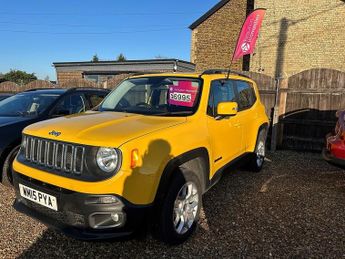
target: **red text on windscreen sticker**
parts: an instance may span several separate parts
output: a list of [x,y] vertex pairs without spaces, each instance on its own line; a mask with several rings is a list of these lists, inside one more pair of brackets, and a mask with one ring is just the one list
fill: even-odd
[[196,97],[198,90],[198,86],[193,86],[193,82],[189,81],[179,81],[178,80],[177,85],[170,85],[169,88],[169,96],[168,103],[171,105],[183,106],[188,107],[193,107]]

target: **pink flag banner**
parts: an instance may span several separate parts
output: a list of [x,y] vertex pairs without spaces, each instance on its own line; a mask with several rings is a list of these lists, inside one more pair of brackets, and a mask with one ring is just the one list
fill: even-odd
[[259,32],[266,10],[264,9],[256,9],[248,15],[242,27],[241,32],[239,36],[235,52],[232,59],[233,61],[238,59],[247,54],[250,54],[254,52],[255,47]]

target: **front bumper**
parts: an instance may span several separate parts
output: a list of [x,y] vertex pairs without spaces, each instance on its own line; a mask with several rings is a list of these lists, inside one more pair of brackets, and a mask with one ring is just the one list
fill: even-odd
[[337,157],[332,154],[327,148],[323,148],[322,153],[323,158],[328,162],[332,164],[337,165],[343,168],[345,168],[345,160]]
[[[38,220],[52,228],[56,229],[73,238],[84,240],[88,240],[111,239],[131,235],[140,227],[147,222],[148,215],[152,210],[152,206],[134,205],[118,196],[122,203],[121,211],[125,216],[125,223],[121,226],[102,229],[96,229],[91,227],[90,216],[95,213],[107,213],[120,210],[112,204],[88,204],[86,201],[96,197],[105,195],[107,194],[93,195],[76,192],[41,182],[18,173],[14,172],[14,185],[16,193],[16,199],[13,206],[18,211]],[[31,188],[53,196],[57,198],[58,207],[58,211],[42,206],[22,197],[19,190],[19,183]]]
[[345,168],[345,145],[343,139],[338,135],[334,135],[330,133],[326,135],[326,146],[323,148],[322,153],[323,158],[328,162]]

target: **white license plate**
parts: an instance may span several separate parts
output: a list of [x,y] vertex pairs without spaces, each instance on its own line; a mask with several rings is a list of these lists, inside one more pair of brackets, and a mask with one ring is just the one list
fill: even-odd
[[57,205],[57,201],[56,197],[49,195],[43,192],[39,191],[36,190],[21,184],[19,184],[19,187],[21,196],[31,201],[46,207],[52,209],[56,211],[58,210]]

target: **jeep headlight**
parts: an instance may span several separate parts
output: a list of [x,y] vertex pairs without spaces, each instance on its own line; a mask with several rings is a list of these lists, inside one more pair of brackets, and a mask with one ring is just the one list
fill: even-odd
[[98,149],[98,151],[96,157],[97,164],[100,169],[105,172],[108,173],[114,172],[118,167],[120,158],[119,157],[119,153],[116,149],[112,148],[102,147]]

